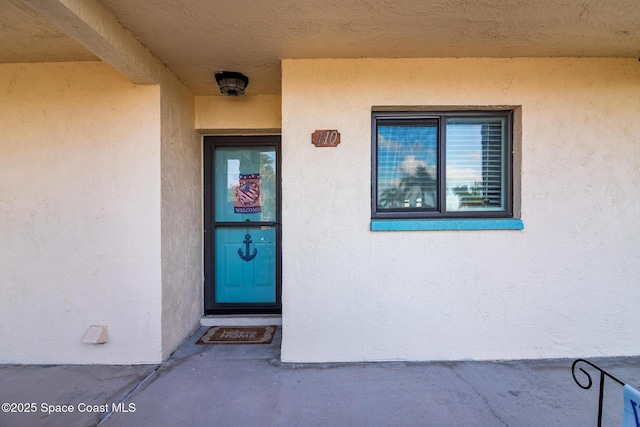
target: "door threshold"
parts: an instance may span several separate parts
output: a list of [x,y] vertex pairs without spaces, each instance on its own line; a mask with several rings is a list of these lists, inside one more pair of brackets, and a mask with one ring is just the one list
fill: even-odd
[[211,315],[202,317],[200,322],[202,326],[259,326],[278,325],[282,325],[282,319],[281,315]]

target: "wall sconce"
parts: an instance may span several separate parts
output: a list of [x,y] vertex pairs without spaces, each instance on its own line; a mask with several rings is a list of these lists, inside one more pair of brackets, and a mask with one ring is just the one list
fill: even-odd
[[249,80],[246,76],[241,73],[237,72],[232,72],[224,71],[216,74],[215,75],[216,80],[220,88],[221,93],[230,96],[239,96],[245,94],[245,89],[248,84]]

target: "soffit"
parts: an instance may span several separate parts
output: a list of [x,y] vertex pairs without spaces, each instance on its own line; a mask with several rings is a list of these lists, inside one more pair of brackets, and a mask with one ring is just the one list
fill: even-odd
[[45,62],[90,61],[99,60],[96,56],[48,22],[16,0],[0,0],[0,63]]
[[217,94],[213,73],[224,69],[243,72],[251,78],[247,93],[280,93],[280,58],[439,57],[640,57],[640,2],[636,0],[479,0],[289,0],[267,1],[245,0],[223,1],[185,0],[180,2],[163,0],[101,0],[136,37],[153,52],[197,94]]
[[[250,77],[247,94],[280,94],[280,62],[282,58],[346,58],[379,57],[393,58],[446,57],[640,57],[640,0],[429,0],[245,0],[223,1],[195,0],[98,0],[135,37],[164,63],[197,95],[219,95],[213,74],[222,70],[241,71]],[[0,0],[0,62],[19,62],[95,60],[95,56],[44,20],[20,5],[20,0]]]

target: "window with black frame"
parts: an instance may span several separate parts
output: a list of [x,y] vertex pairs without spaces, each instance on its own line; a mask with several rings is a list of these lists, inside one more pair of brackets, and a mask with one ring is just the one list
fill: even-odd
[[372,113],[373,129],[372,190],[372,218],[512,218],[512,111],[453,111],[449,112],[376,112]]

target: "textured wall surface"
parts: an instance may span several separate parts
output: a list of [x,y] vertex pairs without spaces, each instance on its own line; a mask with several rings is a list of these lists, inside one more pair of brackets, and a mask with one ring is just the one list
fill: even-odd
[[[441,59],[423,60],[363,59],[359,60],[283,60],[282,104],[283,166],[283,361],[309,362],[385,360],[494,359],[627,355],[640,354],[637,326],[640,321],[640,228],[636,219],[640,216],[640,120],[640,66],[637,60],[575,59]],[[371,109],[378,106],[480,106],[484,105],[522,106],[522,138],[521,209],[524,231],[444,231],[370,232]],[[339,129],[343,138],[336,149],[313,147],[310,135],[317,129]]]
[[201,165],[202,151],[201,139],[194,129],[194,97],[185,87],[172,76],[168,74],[161,84],[161,135],[162,243],[162,339],[163,358],[168,357],[189,333],[196,327],[203,312],[202,221],[202,169]]
[[275,131],[279,132],[281,124],[281,97],[274,95],[250,96],[246,95],[241,97],[213,96],[199,96],[195,97],[196,113],[196,128],[203,133],[212,133],[229,132],[235,134],[241,134],[249,130],[255,130],[265,132]]
[[[0,320],[0,363],[150,363],[161,359],[161,335],[160,173],[160,90],[158,86],[135,86],[101,62],[59,64],[22,64],[0,65]],[[82,339],[90,324],[108,325],[109,341],[101,345],[82,344]]]

